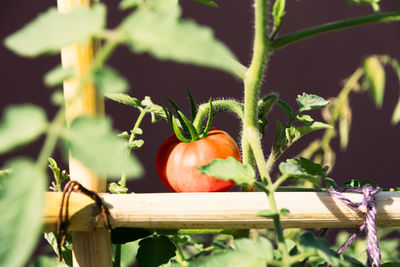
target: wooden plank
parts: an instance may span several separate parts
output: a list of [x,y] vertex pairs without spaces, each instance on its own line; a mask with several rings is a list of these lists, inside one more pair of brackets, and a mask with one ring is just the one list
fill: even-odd
[[[232,192],[228,193],[164,193],[142,194],[101,194],[111,213],[111,227],[132,227],[178,229],[233,229],[274,228],[271,220],[255,216],[257,212],[263,209],[269,209],[268,201],[264,193],[254,192]],[[361,212],[348,207],[338,200],[331,197],[328,193],[318,192],[279,192],[275,195],[279,208],[286,208],[290,210],[290,216],[281,217],[283,228],[334,228],[357,227],[364,219],[365,215]],[[73,194],[70,201],[71,223],[69,227],[70,231],[88,231],[103,227],[103,223],[92,201],[85,196],[78,194]],[[400,226],[400,192],[382,192],[377,195],[377,208],[378,212],[377,221],[377,226]],[[44,216],[44,231],[53,231],[55,227],[61,195],[57,193],[46,193],[46,208]],[[362,201],[362,195],[354,193],[344,193],[352,201]]]
[[[81,85],[81,77],[85,77],[90,70],[93,60],[97,45],[97,41],[91,40],[85,44],[73,44],[63,48],[61,52],[62,65],[64,68],[72,66],[74,67],[78,77],[64,81],[64,94],[66,102],[66,120],[68,125],[78,116],[82,115],[91,116],[104,115],[104,101],[102,96],[98,94],[92,84]],[[112,266],[112,261],[111,240],[109,231],[102,229],[98,229],[94,232],[74,232],[72,237],[73,243],[73,265],[83,267],[95,266],[102,267]],[[73,179],[79,181],[82,185],[91,190],[98,192],[104,192],[106,189],[106,179],[98,176],[71,156],[69,158],[69,172]],[[62,13],[67,13],[77,6],[84,6],[88,7],[92,4],[92,0],[58,0],[58,10]]]

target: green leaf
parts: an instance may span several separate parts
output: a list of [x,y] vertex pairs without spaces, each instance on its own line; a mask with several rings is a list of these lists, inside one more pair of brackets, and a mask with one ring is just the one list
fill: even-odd
[[226,71],[239,77],[243,77],[246,68],[238,62],[232,52],[221,42],[215,39],[212,30],[207,27],[199,25],[192,21],[182,20],[177,19],[181,11],[174,1],[170,6],[171,11],[166,11],[166,8],[161,10],[149,9],[141,9],[133,13],[123,21],[121,28],[126,34],[128,44],[135,53],[148,53],[161,60],[171,60],[183,63],[188,63],[202,66],[215,68]]
[[289,118],[290,119],[292,119],[293,115],[293,112],[291,107],[286,102],[282,100],[278,100],[277,102],[278,106],[282,109]]
[[[62,258],[64,263],[66,263],[64,264],[60,263],[61,266],[65,266],[65,264],[67,265],[68,266],[72,266],[72,260],[73,262],[72,255],[72,233],[68,232],[65,242],[64,246],[61,247]],[[56,235],[55,233],[50,232],[48,233],[44,233],[44,236],[47,241],[52,247],[55,253],[58,255],[58,246],[57,242]],[[59,263],[58,258],[54,258],[58,261]],[[53,266],[55,265],[49,265],[51,266],[49,267]]]
[[95,69],[92,74],[93,76],[94,82],[97,88],[98,89],[103,93],[121,93],[126,92],[129,88],[129,84],[127,80],[123,77],[114,69],[108,66],[103,66],[103,67]]
[[320,238],[315,238],[313,234],[310,232],[304,232],[300,237],[300,242],[299,249],[304,252],[313,253],[321,257],[326,261],[330,263],[333,266],[341,266],[340,263],[337,253],[330,249],[328,244],[324,239]]
[[44,171],[39,171],[31,160],[19,158],[14,160],[7,165],[13,172],[0,180],[0,187],[7,189],[0,191],[0,209],[2,213],[0,217],[0,252],[0,266],[14,266],[12,267],[24,266],[38,243],[42,228],[42,213],[44,202],[44,193],[47,183]]
[[377,4],[382,0],[348,0],[349,5],[350,4],[357,5],[373,5]]
[[217,8],[218,8],[217,2],[216,4],[214,1],[208,0],[195,0],[193,1],[197,2],[210,6]]
[[59,53],[61,48],[66,45],[76,42],[84,42],[90,37],[101,32],[105,26],[106,8],[103,4],[96,4],[91,8],[81,7],[77,7],[71,12],[67,14],[62,14],[54,7],[41,14],[23,28],[15,33],[6,38],[5,43],[6,47],[21,56],[32,57],[47,53]]
[[127,94],[119,93],[106,93],[105,96],[110,99],[119,103],[120,103],[134,107],[139,108],[142,106],[140,101],[138,99],[131,97]]
[[39,107],[31,104],[25,104],[23,105],[18,105],[8,106],[5,110],[3,119],[0,124],[0,155],[5,153],[19,146],[26,144],[35,140],[42,134],[44,133],[48,125],[45,112]]
[[138,149],[142,147],[144,143],[144,140],[140,139],[136,140],[133,141],[133,142],[129,144],[129,147],[133,150],[134,150]]
[[[149,110],[147,111],[151,113],[151,118],[152,123],[154,123],[159,121],[162,119],[167,119],[167,116],[165,112],[163,107],[159,105],[153,103],[150,97],[149,96],[145,96],[144,100],[141,101],[141,105],[147,108]],[[179,125],[177,126],[180,126],[180,122]]]
[[133,266],[134,261],[135,263],[137,253],[139,246],[139,241],[134,241],[136,242],[132,242],[121,245],[121,267],[128,267]]
[[266,209],[264,210],[262,210],[257,213],[256,216],[268,218],[272,219],[279,216],[280,215],[276,212],[272,210]]
[[363,66],[366,79],[370,87],[372,97],[377,107],[382,107],[384,97],[385,85],[385,71],[382,65],[377,57],[372,56],[365,59]]
[[298,95],[297,99],[296,99],[299,106],[299,112],[309,111],[312,110],[321,109],[325,107],[329,104],[329,101],[323,98],[316,95],[303,93],[303,95]]
[[399,123],[400,119],[400,97],[393,112],[391,121],[393,125],[397,125],[395,124]]
[[121,10],[125,10],[130,8],[134,8],[139,6],[143,4],[146,1],[142,0],[122,0],[119,5],[119,7]]
[[240,185],[252,185],[255,181],[255,172],[253,168],[249,165],[244,165],[232,157],[229,157],[225,159],[216,159],[204,166],[197,168],[201,173],[220,179],[228,180],[232,180],[236,183]]
[[309,115],[303,114],[299,114],[297,115],[296,116],[296,120],[302,122],[309,123],[313,123],[315,120]]
[[75,75],[74,70],[72,67],[64,68],[60,65],[57,66],[45,74],[44,78],[44,82],[46,86],[51,87],[55,87],[60,85],[64,82],[63,81],[72,77]]
[[176,255],[175,253],[176,249],[175,245],[170,241],[168,237],[164,236],[154,236],[156,237],[151,237],[143,239],[139,243],[139,247],[137,255],[138,266],[155,267],[167,263],[170,259]]
[[272,13],[274,20],[274,28],[275,30],[279,28],[281,24],[283,16],[285,15],[285,9],[286,1],[284,0],[275,0],[273,7]]
[[280,214],[280,215],[285,216],[290,216],[290,212],[287,208],[283,208],[279,210]]
[[295,128],[295,129],[292,134],[293,134],[292,139],[293,137],[294,141],[307,134],[314,131],[324,129],[331,129],[333,128],[331,125],[320,122],[315,121],[311,123],[307,123],[302,126]]
[[198,261],[190,265],[196,267],[214,267],[229,266],[252,267],[264,267],[268,261],[273,259],[273,246],[271,242],[267,239],[263,237],[259,237],[256,242],[246,238],[236,239],[233,244],[234,249],[226,249],[221,252],[217,252],[205,257]]
[[299,159],[290,159],[285,162],[282,162],[279,166],[279,168],[281,175],[287,175],[288,177],[301,179],[305,179],[319,186],[321,185],[321,179],[326,176],[326,169],[319,164],[315,163],[312,161],[302,157]]
[[71,123],[70,130],[67,137],[67,144],[71,152],[72,156],[78,159],[86,166],[95,172],[100,175],[115,177],[119,176],[123,173],[128,177],[136,178],[142,175],[143,169],[138,161],[133,157],[126,157],[126,143],[118,137],[116,132],[111,129],[111,120],[107,118],[98,118],[78,117]]

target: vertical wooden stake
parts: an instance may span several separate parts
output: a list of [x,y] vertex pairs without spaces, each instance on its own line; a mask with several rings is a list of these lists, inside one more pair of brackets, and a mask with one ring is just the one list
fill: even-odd
[[[95,53],[96,42],[92,40],[85,44],[74,44],[63,48],[61,52],[63,68],[73,66],[75,69],[78,77],[64,82],[64,94],[66,101],[66,120],[69,125],[73,119],[80,115],[95,116],[104,114],[104,102],[103,97],[97,94],[93,84],[87,84],[82,88],[79,83],[79,76],[83,78],[89,70]],[[91,232],[73,232],[72,238],[73,242],[73,263],[74,267],[87,267],[91,266],[102,267],[108,267],[112,266],[111,240],[109,231],[101,228]],[[78,161],[70,156],[69,168],[71,177],[79,182],[88,189],[98,192],[104,192],[106,189],[106,179],[97,176]],[[76,6],[91,6],[91,0],[58,0],[58,8],[60,13],[67,13]]]

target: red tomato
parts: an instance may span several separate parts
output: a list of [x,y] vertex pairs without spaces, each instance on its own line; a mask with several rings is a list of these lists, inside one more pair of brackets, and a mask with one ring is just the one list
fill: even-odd
[[174,134],[164,141],[158,151],[156,161],[156,168],[160,179],[171,191],[178,192],[216,192],[227,191],[233,187],[234,181],[218,179],[203,174],[197,170],[198,167],[206,165],[210,162],[217,158],[224,159],[230,156],[241,162],[240,151],[232,137],[225,132],[216,128],[212,128],[209,132],[208,137],[187,143],[180,141]]

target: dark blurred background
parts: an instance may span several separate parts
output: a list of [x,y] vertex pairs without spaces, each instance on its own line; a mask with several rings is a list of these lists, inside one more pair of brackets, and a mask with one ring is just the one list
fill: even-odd
[[[364,26],[332,33],[299,42],[276,52],[269,62],[261,93],[265,95],[272,91],[279,92],[281,98],[295,107],[297,95],[304,92],[316,94],[326,98],[337,95],[341,89],[342,80],[354,72],[366,54],[388,54],[400,60],[400,22]],[[387,85],[383,108],[378,111],[367,94],[352,95],[351,102],[353,109],[353,125],[347,151],[341,152],[336,138],[333,145],[337,152],[336,166],[330,176],[340,183],[352,179],[372,179],[383,187],[399,186],[396,169],[400,158],[400,125],[392,126],[389,121],[399,93],[399,86],[395,73],[387,68]],[[161,62],[147,55],[134,55],[125,47],[119,47],[108,63],[129,79],[131,86],[130,95],[141,99],[149,94],[155,103],[166,104],[166,97],[173,98],[180,106],[190,110],[185,89],[190,88],[199,102],[206,102],[210,97],[242,99],[242,85],[240,81],[220,71],[170,62]],[[42,79],[44,73],[60,63],[59,55],[34,59],[20,58],[0,45],[0,70],[2,83],[0,91],[0,110],[10,104],[31,102],[46,107],[49,117],[53,117],[57,107],[51,105],[49,99],[52,91],[44,86]],[[244,65],[248,65],[251,55],[253,30],[252,25],[253,18],[252,1],[246,0],[218,1],[219,9],[202,5],[189,0],[181,1],[184,17],[212,27],[217,38],[223,41],[236,55]],[[348,5],[346,0],[303,0],[299,1],[288,1],[281,34],[287,33],[315,25],[372,13],[371,7]],[[157,177],[154,164],[157,150],[162,141],[172,133],[166,122],[151,124],[149,116],[142,125],[145,145],[135,154],[145,166],[146,173],[143,178],[129,183],[130,190],[136,192],[168,192]],[[39,13],[56,4],[54,0],[31,1],[15,0],[4,0],[0,12],[0,36],[2,40],[31,20]],[[114,120],[114,127],[120,131],[131,129],[139,112],[127,106],[106,101],[106,111]],[[240,129],[239,121],[229,114],[222,114],[215,118],[214,125],[227,131],[239,142]],[[105,0],[108,10],[108,28],[114,28],[127,13],[118,10],[118,1]],[[23,150],[0,157],[0,166],[11,157],[22,154],[36,157],[41,146],[41,141]],[[320,133],[312,133],[301,142],[294,145],[282,158],[294,156]],[[276,128],[272,124],[264,138],[264,149],[268,154]],[[396,0],[383,0],[381,6],[383,11],[394,11],[399,7]],[[282,112],[275,110],[271,116],[281,116]],[[63,167],[68,168],[65,161]]]

